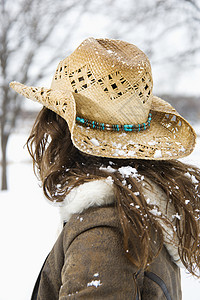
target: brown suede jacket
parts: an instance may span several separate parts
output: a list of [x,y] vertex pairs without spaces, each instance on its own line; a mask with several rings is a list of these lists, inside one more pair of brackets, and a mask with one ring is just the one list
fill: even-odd
[[[136,276],[136,269],[125,256],[123,249],[121,229],[115,207],[111,205],[106,206],[89,208],[81,213],[73,214],[63,229],[58,239],[49,255],[43,268],[38,286],[35,290],[32,299],[43,300],[69,300],[73,299],[96,300],[129,300],[133,299],[140,300],[181,300],[180,271],[178,266],[172,261],[170,256],[164,246],[160,254],[146,270],[141,272]],[[136,283],[134,282],[134,278],[136,278]]]

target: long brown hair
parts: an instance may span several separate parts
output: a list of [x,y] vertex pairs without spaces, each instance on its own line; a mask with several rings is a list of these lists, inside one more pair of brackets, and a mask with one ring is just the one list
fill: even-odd
[[[37,118],[27,142],[27,147],[32,158],[35,172],[42,184],[44,193],[50,201],[62,202],[71,189],[87,181],[108,177],[108,171],[110,167],[116,171],[109,174],[113,182],[116,201],[116,206],[123,232],[124,247],[125,253],[130,260],[140,269],[145,269],[148,265],[159,253],[163,245],[163,229],[159,221],[159,217],[164,222],[172,227],[178,238],[178,251],[183,264],[191,274],[199,277],[200,261],[200,241],[199,230],[200,194],[200,170],[193,166],[184,164],[176,160],[162,161],[156,161],[131,159],[111,159],[86,155],[82,153],[73,146],[67,124],[61,117],[46,108],[43,108]],[[138,173],[141,177],[148,178],[165,192],[167,197],[167,203],[172,202],[176,212],[182,219],[176,218],[175,230],[170,221],[164,216],[155,216],[151,211],[152,205],[147,203],[142,192],[141,182],[134,176],[125,177],[118,171],[121,166],[128,166],[136,169]],[[132,247],[135,240],[137,238],[137,246]],[[152,230],[155,236],[152,239]],[[155,243],[158,245],[155,251]]]

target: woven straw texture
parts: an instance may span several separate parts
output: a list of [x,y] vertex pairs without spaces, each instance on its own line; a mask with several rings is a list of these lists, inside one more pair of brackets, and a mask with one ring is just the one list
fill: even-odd
[[[29,87],[13,81],[10,85],[14,90],[28,98],[41,103],[61,116],[67,121],[71,134],[72,141],[77,148],[83,152],[92,155],[105,157],[151,159],[156,160],[175,159],[189,155],[194,148],[196,135],[190,124],[167,102],[153,95],[152,91],[153,85],[150,62],[145,54],[135,46],[119,40],[100,39],[88,38],[69,56],[60,62],[52,81],[51,89]],[[153,113],[150,128],[140,132],[122,132],[93,129],[76,123],[76,116],[102,123],[123,125],[128,124],[141,124],[147,121],[149,112]]]

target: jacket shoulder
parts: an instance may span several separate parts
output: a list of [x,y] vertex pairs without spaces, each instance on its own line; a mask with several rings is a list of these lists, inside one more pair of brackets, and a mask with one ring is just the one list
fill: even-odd
[[63,243],[65,247],[69,247],[69,246],[74,239],[79,235],[84,232],[93,229],[91,228],[102,227],[109,227],[116,228],[121,231],[119,218],[117,212],[117,208],[113,205],[102,206],[98,207],[91,207],[85,210],[81,213],[77,213],[72,215],[68,222],[65,225],[63,229],[62,236],[63,234]]

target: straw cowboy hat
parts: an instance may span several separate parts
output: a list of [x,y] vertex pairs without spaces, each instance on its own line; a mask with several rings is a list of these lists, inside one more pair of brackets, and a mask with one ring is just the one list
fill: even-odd
[[76,148],[85,153],[92,155],[104,157],[148,159],[158,160],[175,159],[189,155],[194,148],[196,135],[190,124],[167,102],[153,95],[152,91],[153,83],[150,63],[146,55],[134,45],[118,40],[89,38],[82,42],[80,46],[69,56],[60,62],[52,81],[51,88],[30,87],[13,81],[10,86],[17,92],[30,99],[40,103],[65,119],[70,129],[72,142]]

